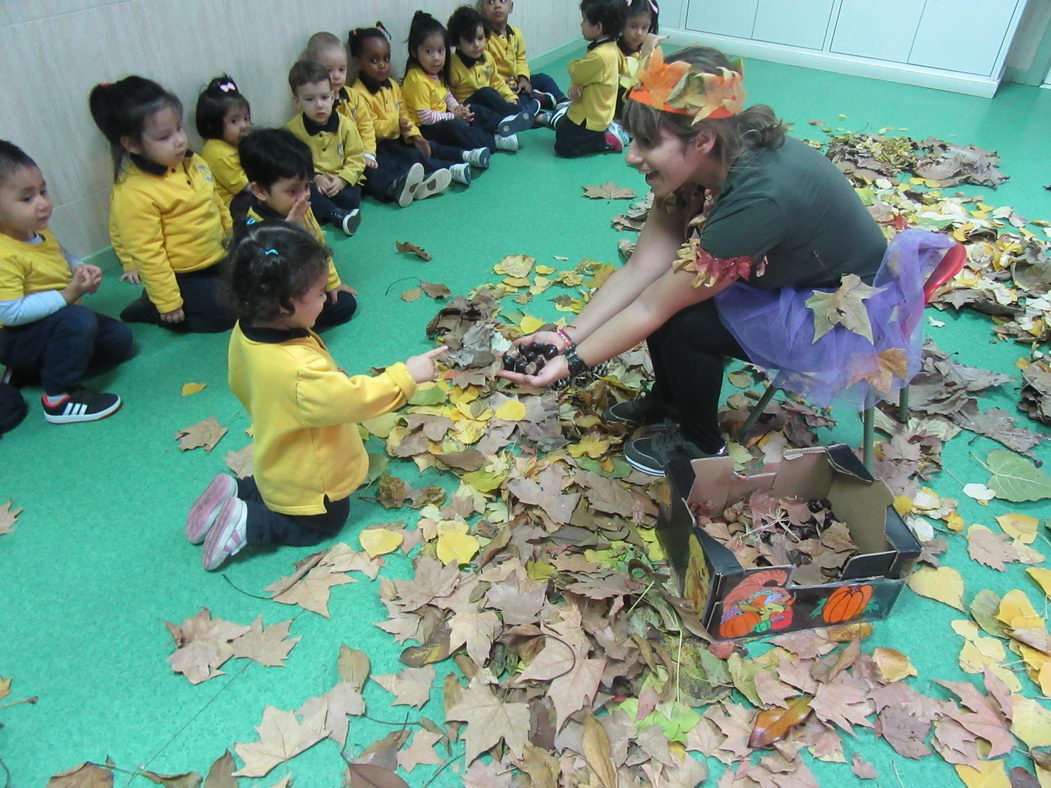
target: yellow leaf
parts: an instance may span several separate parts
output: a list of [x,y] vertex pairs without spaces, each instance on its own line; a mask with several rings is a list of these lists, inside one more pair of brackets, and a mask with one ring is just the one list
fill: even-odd
[[438,558],[444,565],[454,560],[460,565],[469,563],[479,550],[480,546],[478,541],[474,536],[467,533],[468,526],[465,522],[449,521],[443,521],[438,524],[437,553]]
[[362,547],[368,554],[372,558],[388,554],[399,548],[404,538],[402,533],[385,528],[373,528],[364,530],[360,533],[359,538]]
[[484,421],[468,420],[462,420],[454,424],[453,430],[458,440],[467,445],[473,444],[480,440],[486,429],[487,425]]
[[959,532],[963,530],[965,523],[962,517],[956,512],[952,512],[946,517],[945,521],[948,528],[956,532]]
[[505,471],[493,472],[495,471],[481,470],[468,473],[461,477],[462,481],[466,483],[476,490],[483,493],[490,492],[500,487],[505,479],[507,475]]
[[963,604],[964,584],[963,579],[957,570],[947,566],[942,566],[937,568],[923,567],[913,573],[908,582],[909,587],[918,594],[938,601],[962,611],[966,610]]
[[526,563],[526,571],[527,575],[530,579],[540,581],[548,579],[557,572],[556,567],[549,562],[537,561],[530,561]]
[[895,682],[910,676],[918,676],[918,672],[905,654],[893,649],[880,647],[875,649],[872,656],[886,682]]
[[188,382],[183,385],[181,392],[182,396],[189,396],[197,393],[206,388],[207,384],[202,383]]
[[968,788],[1011,788],[1011,783],[1005,770],[1003,760],[995,760],[991,761],[979,761],[979,769],[964,765],[956,765],[955,768],[960,778]]
[[391,412],[371,419],[363,421],[361,424],[369,433],[385,440],[397,425],[401,417],[398,413]]
[[534,271],[538,274],[546,276],[554,273],[558,270],[554,267],[542,264],[535,266]]
[[479,397],[480,392],[478,387],[473,385],[462,389],[452,389],[449,393],[449,401],[455,406],[465,405],[475,400]]
[[997,615],[998,620],[1012,629],[1044,628],[1044,620],[1039,616],[1024,592],[1019,589],[1013,589],[1002,598]]
[[527,277],[535,263],[535,259],[527,255],[510,255],[503,258],[504,259],[493,268],[496,273],[514,277]]
[[1051,712],[1039,702],[1030,698],[1017,694],[1012,696],[1013,704],[1013,717],[1011,727],[1011,732],[1031,748],[1051,746]]
[[589,433],[579,442],[568,447],[568,451],[571,456],[575,458],[579,458],[586,454],[593,459],[598,459],[605,455],[610,449],[610,442],[602,439],[595,433]]
[[530,283],[528,279],[523,277],[507,277],[503,280],[503,284],[513,289],[517,289],[529,286]]
[[912,511],[913,507],[913,500],[907,496],[900,495],[895,498],[893,505],[896,511],[900,516],[904,517]]
[[1015,513],[1010,513],[1003,515],[997,516],[996,519],[1003,531],[1013,538],[1019,539],[1026,544],[1031,544],[1036,539],[1039,522],[1036,518],[1027,515]]
[[1051,570],[1043,568],[1031,567],[1026,570],[1027,574],[1035,580],[1040,586],[1046,596],[1051,600]]
[[532,334],[539,330],[546,322],[533,316],[524,316],[520,322],[519,327],[524,334]]
[[12,679],[4,679],[0,676],[0,699],[4,698],[4,697],[10,693],[10,686],[12,682]]
[[526,410],[525,405],[518,399],[513,398],[505,401],[495,412],[495,418],[507,421],[518,422],[525,416]]

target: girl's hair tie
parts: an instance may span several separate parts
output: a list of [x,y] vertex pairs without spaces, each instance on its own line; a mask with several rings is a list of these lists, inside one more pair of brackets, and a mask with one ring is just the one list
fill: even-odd
[[232,92],[237,90],[236,86],[231,82],[227,81],[217,85],[218,89],[224,92]]
[[273,255],[277,255],[280,253],[275,249],[271,249],[264,250],[264,255],[266,256]]

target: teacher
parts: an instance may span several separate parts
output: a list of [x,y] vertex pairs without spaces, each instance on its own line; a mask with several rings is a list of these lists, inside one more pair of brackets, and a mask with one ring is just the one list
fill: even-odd
[[744,109],[743,68],[715,49],[690,46],[665,63],[660,49],[653,50],[625,104],[624,123],[634,138],[625,159],[642,174],[653,193],[653,205],[630,260],[606,280],[575,320],[560,332],[540,332],[517,341],[556,344],[561,352],[534,376],[500,372],[511,380],[540,387],[582,372],[646,340],[656,380],[646,396],[610,407],[604,418],[631,426],[652,425],[647,435],[625,443],[624,456],[635,469],[662,476],[667,459],[678,453],[697,459],[726,453],[717,415],[726,357],[751,361],[766,369],[795,370],[790,388],[823,404],[834,392],[828,389],[846,384],[845,368],[858,380],[850,342],[842,343],[843,325],[815,342],[813,312],[803,303],[818,288],[838,288],[843,275],[854,274],[867,284],[873,281],[886,251],[886,240],[844,175],[823,155],[801,141],[786,137],[784,125],[765,104]]

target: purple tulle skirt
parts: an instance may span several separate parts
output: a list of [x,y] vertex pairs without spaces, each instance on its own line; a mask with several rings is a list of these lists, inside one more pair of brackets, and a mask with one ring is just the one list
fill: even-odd
[[[764,370],[775,386],[804,396],[812,405],[827,406],[834,400],[861,410],[895,394],[920,370],[923,336],[924,283],[948,249],[956,243],[949,237],[918,229],[905,230],[893,239],[872,284],[880,291],[864,301],[872,327],[873,341],[838,324],[814,342],[814,314],[805,303],[815,291],[811,289],[762,290],[738,281],[714,297],[722,321],[755,365]],[[907,365],[907,374],[899,374],[903,365]]]

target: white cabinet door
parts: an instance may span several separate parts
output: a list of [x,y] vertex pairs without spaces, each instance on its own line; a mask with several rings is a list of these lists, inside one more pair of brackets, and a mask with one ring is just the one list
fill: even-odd
[[988,76],[999,59],[1006,35],[1017,5],[1016,0],[927,0],[908,62],[912,64]]
[[924,3],[920,0],[843,0],[840,12],[838,16],[831,46],[831,51],[846,54],[907,63],[912,45],[913,36],[923,11]]
[[823,49],[826,35],[830,22],[833,0],[759,0],[753,35],[753,39],[819,50]]
[[696,31],[750,39],[752,36],[758,0],[690,0],[687,21],[687,28]]
[[658,3],[659,11],[659,24],[661,28],[670,28],[675,29],[684,27],[684,11],[688,0],[665,0]]

